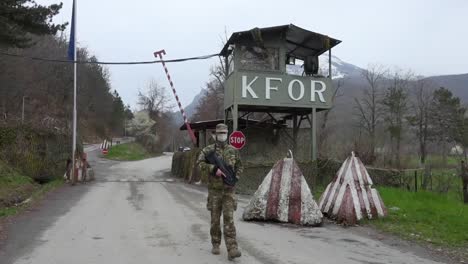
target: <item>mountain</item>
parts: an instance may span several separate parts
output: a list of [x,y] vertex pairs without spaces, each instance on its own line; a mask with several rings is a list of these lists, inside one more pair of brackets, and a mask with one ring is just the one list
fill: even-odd
[[[338,79],[346,77],[355,76],[359,76],[363,69],[349,63],[343,61],[337,57],[332,55],[332,73],[333,79]],[[329,75],[328,74],[329,68],[329,63],[328,65],[329,58],[328,54],[319,56],[319,73],[325,76]],[[301,61],[296,61],[296,65],[287,65],[287,72],[290,74],[299,75],[303,75],[303,67]]]
[[463,102],[468,103],[468,74],[460,74],[458,75],[447,75],[427,77],[426,79],[431,81],[437,85],[439,87],[444,87],[452,91],[453,94],[459,97],[462,101]]
[[[184,109],[186,114],[190,121],[191,116],[195,113],[198,106],[205,92],[205,91],[203,88],[194,98],[191,103],[187,105]],[[181,114],[179,109],[178,108],[172,113],[172,117],[176,124],[181,124],[184,122]]]

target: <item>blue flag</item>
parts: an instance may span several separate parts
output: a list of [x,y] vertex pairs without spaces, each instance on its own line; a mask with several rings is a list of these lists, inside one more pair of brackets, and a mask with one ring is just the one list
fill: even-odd
[[71,26],[69,43],[68,52],[68,59],[74,61],[75,59],[75,0],[73,0],[72,17]]

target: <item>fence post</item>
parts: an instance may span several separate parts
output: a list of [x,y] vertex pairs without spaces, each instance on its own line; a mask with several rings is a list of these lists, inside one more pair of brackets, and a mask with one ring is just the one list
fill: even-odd
[[402,174],[401,170],[397,172],[399,172],[400,187],[401,188],[405,188],[405,186],[403,186],[402,181]]
[[464,203],[467,204],[468,204],[468,169],[463,160],[461,162],[461,173],[462,187],[463,196],[462,198]]
[[413,171],[416,173],[414,173],[415,185],[415,191],[416,193],[418,188],[417,184],[418,180],[417,179],[417,170]]

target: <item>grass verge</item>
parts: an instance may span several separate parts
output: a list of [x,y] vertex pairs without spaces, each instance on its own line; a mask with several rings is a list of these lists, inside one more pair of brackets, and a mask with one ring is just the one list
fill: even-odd
[[47,192],[52,190],[63,184],[63,180],[59,179],[55,180],[42,185],[37,184],[29,177],[23,175],[6,165],[0,161],[0,218],[13,215],[17,213],[27,206],[27,203],[22,203],[30,197],[32,201],[40,199]]
[[109,152],[106,156],[106,158],[114,160],[129,161],[133,161],[140,160],[156,156],[156,155],[149,153],[143,146],[138,143],[134,142],[130,142],[132,143],[128,143],[117,145],[115,145],[111,148],[110,148]]
[[388,210],[388,217],[368,222],[380,229],[400,236],[407,239],[428,242],[437,245],[465,248],[468,248],[468,205],[464,205],[461,201],[456,200],[449,196],[435,193],[422,191],[418,192],[409,192],[401,189],[381,187],[379,191]]

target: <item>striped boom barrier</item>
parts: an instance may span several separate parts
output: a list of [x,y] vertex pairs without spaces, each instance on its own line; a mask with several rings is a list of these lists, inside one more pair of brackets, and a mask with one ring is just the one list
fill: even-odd
[[387,212],[386,208],[377,190],[371,187],[373,183],[365,167],[359,158],[357,158],[353,152],[351,156],[347,158],[330,184],[329,184],[319,200],[319,206],[324,214],[340,223],[347,225],[353,225],[363,218],[370,219],[387,216]]
[[190,124],[183,107],[180,101],[171,78],[164,60],[163,59],[162,55],[163,55],[167,54],[166,53],[164,49],[159,51],[154,52],[154,56],[157,57],[159,56],[166,74],[168,80],[171,86],[172,90],[177,102],[179,108],[182,115],[188,131],[194,146],[196,145],[196,138],[193,131],[192,130]]
[[306,181],[296,162],[291,158],[284,158],[276,163],[267,175],[253,196],[243,213],[243,219],[246,221],[258,220],[256,221],[269,221],[289,223],[300,225],[317,226],[321,224],[323,215],[314,199],[312,194]]

